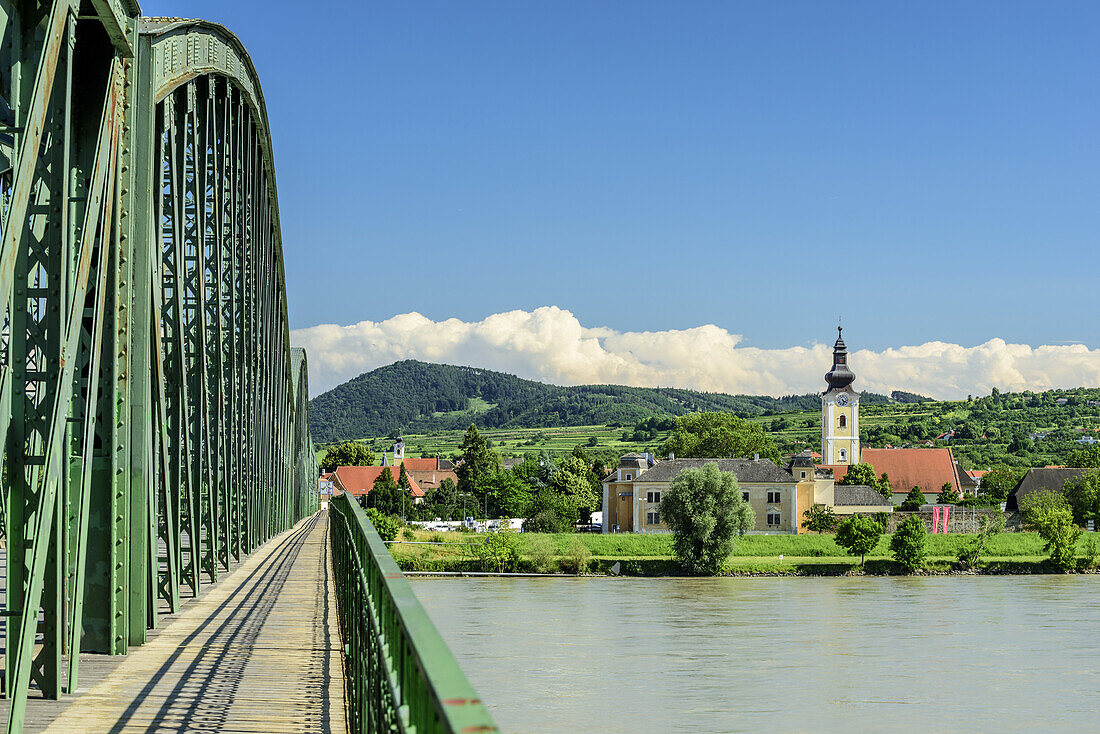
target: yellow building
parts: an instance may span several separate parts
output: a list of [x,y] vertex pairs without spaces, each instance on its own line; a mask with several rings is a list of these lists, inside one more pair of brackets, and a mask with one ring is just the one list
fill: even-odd
[[802,513],[815,503],[831,502],[833,483],[831,477],[816,471],[809,456],[796,456],[786,470],[767,459],[716,459],[706,458],[654,460],[651,456],[631,453],[622,457],[619,467],[603,480],[603,532],[669,532],[660,515],[659,505],[672,480],[685,469],[700,468],[709,463],[717,463],[720,470],[734,473],[743,497],[753,509],[756,517],[755,533],[799,533]]
[[832,370],[824,376],[829,388],[822,394],[822,463],[826,465],[849,465],[860,462],[860,448],[858,428],[858,416],[859,394],[851,386],[856,377],[848,365],[848,355],[841,333],[841,327],[838,327],[838,337],[834,346]]

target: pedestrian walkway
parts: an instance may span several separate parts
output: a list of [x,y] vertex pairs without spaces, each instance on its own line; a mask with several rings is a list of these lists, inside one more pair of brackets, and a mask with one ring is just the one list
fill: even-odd
[[121,664],[86,691],[82,691],[45,731],[52,732],[178,732],[207,731],[240,732],[346,732],[341,643],[331,568],[327,553],[328,517],[322,511],[265,544],[142,647],[134,649]]

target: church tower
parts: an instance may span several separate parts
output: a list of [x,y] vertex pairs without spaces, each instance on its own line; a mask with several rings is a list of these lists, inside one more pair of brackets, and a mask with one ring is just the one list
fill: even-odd
[[822,394],[822,463],[828,465],[854,464],[860,462],[860,447],[858,433],[858,405],[859,395],[851,386],[855,378],[847,363],[848,357],[846,346],[842,338],[842,328],[838,326],[838,337],[834,346],[832,370],[824,376],[829,388]]

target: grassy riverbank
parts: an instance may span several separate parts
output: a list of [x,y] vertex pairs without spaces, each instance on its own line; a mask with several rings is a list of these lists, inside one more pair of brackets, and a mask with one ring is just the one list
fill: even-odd
[[[616,562],[622,575],[649,576],[669,576],[681,573],[672,556],[672,535],[521,534],[516,537],[519,559],[513,571],[553,573],[584,567],[591,573],[609,573]],[[849,556],[835,544],[831,535],[748,536],[739,539],[723,570],[724,574],[783,575],[837,575],[859,571],[859,559]],[[391,553],[405,571],[485,571],[476,549],[486,536],[461,533],[433,533],[416,531],[412,539],[417,543],[398,542],[390,545]],[[1043,540],[1034,532],[1003,533],[990,540],[979,570],[988,573],[1049,573]],[[928,571],[945,573],[955,570],[957,551],[975,536],[967,534],[928,535]],[[889,552],[889,536],[885,535],[868,557],[861,572],[880,574],[900,573]],[[1090,533],[1083,533],[1078,546],[1078,555],[1084,565]]]

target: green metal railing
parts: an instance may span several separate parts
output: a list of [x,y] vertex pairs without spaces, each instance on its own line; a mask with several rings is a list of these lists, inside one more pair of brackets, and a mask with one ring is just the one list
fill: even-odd
[[330,505],[332,552],[340,621],[346,652],[345,666],[351,732],[413,732],[417,734],[493,732],[499,731],[373,526],[355,500],[346,494],[335,497]]

